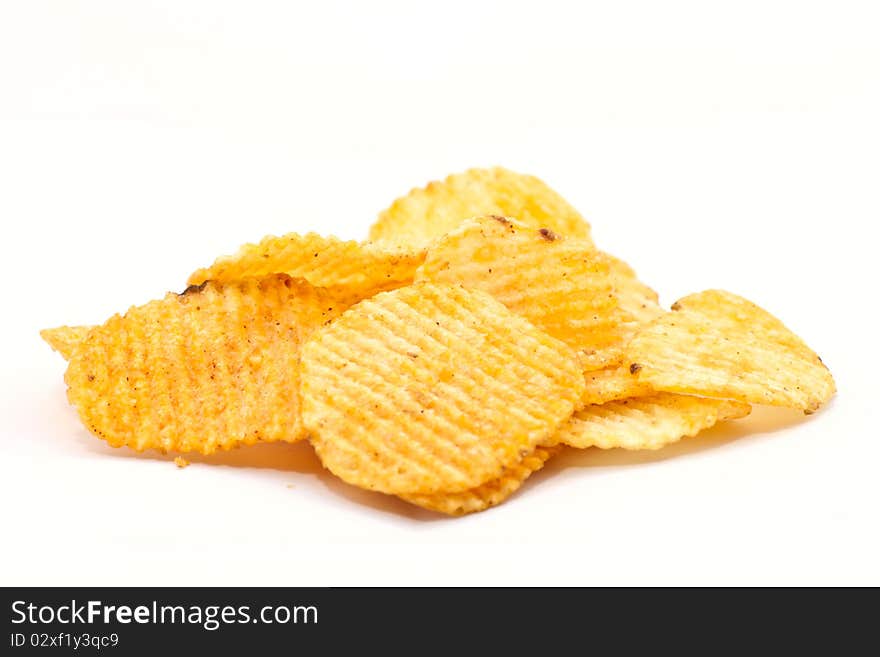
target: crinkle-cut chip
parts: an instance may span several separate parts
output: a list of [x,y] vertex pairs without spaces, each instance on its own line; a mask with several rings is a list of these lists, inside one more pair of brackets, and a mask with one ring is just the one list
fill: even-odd
[[299,359],[301,345],[313,330],[341,313],[344,308],[331,293],[282,274],[224,284],[210,282],[132,309],[91,330],[73,354],[65,377],[70,402],[76,407],[85,426],[114,447],[127,446],[139,451],[149,449],[207,453],[259,441],[296,441],[305,437],[299,412]]
[[513,172],[500,167],[472,169],[462,173],[451,175],[444,180],[431,182],[424,188],[414,189],[407,195],[398,199],[386,210],[382,212],[370,230],[370,239],[425,248],[434,240],[454,229],[464,220],[471,217],[493,214],[515,218],[532,227],[545,228],[568,237],[590,240],[590,226],[578,212],[557,193],[536,177]]
[[739,400],[745,402],[790,407],[812,412],[832,397],[835,391],[834,380],[820,358],[779,320],[751,302],[729,292],[710,290],[685,297],[673,305],[673,310],[641,329],[629,346],[628,357],[639,379],[649,384],[657,390]]
[[189,277],[189,285],[198,285],[208,279],[227,283],[244,277],[283,273],[306,280],[314,285],[327,288],[344,287],[363,299],[379,291],[393,289],[411,283],[415,272],[424,259],[424,252],[375,244],[341,240],[335,237],[311,233],[304,235],[292,233],[280,237],[268,236],[256,244],[244,244],[235,255],[219,257],[210,267],[198,270]]
[[583,404],[602,404],[606,402],[634,397],[650,396],[654,391],[650,385],[640,379],[632,373],[628,366],[614,366],[585,372],[586,385],[582,400]]
[[40,334],[43,340],[49,344],[51,348],[59,353],[64,359],[69,361],[73,354],[76,347],[83,342],[94,326],[62,326],[54,328],[40,330]]
[[664,312],[660,305],[657,292],[639,280],[634,270],[626,262],[607,253],[603,253],[610,265],[614,281],[615,291],[618,297],[620,307],[638,322],[645,323],[653,320]]
[[[80,326],[62,326],[54,328],[41,330],[40,335],[46,342],[66,360],[70,360],[74,350],[95,326],[89,325]],[[363,299],[362,291],[344,286],[330,286],[322,289],[335,301],[337,307],[346,308]]]
[[537,229],[514,220],[498,216],[487,216],[468,220],[436,242],[428,251],[425,261],[416,274],[416,279],[442,284],[458,283],[466,287],[486,291],[514,312],[528,319],[539,328],[576,349],[585,368],[593,369],[620,361],[623,357],[623,348],[631,335],[632,319],[619,309],[609,260],[586,240],[564,238],[545,228]]
[[501,476],[472,489],[457,493],[415,494],[401,496],[404,500],[423,508],[445,514],[458,516],[485,510],[503,502],[517,491],[529,476],[542,468],[547,460],[562,448],[555,446],[553,447],[538,447],[519,463],[504,470]]
[[598,447],[603,449],[618,448],[633,450],[654,450],[706,429],[723,420],[739,418],[748,415],[751,409],[749,405],[740,402],[666,393],[660,393],[652,396],[626,399],[588,406],[576,412],[563,426],[554,438],[560,443],[579,448]]
[[318,455],[326,468],[350,484],[390,494],[453,493],[471,489],[499,476],[548,439],[579,404],[585,382],[573,350],[538,329],[483,292],[452,286],[419,283],[362,301],[313,335],[302,351],[302,418]]

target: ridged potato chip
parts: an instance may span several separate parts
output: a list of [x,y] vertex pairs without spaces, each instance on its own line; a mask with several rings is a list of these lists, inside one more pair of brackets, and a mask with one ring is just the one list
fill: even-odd
[[834,380],[818,356],[779,320],[750,301],[726,291],[710,290],[685,297],[672,306],[673,311],[648,324],[631,342],[628,351],[632,369],[640,379],[657,390],[732,399],[745,402],[798,408],[810,413],[830,399],[835,391]]
[[386,210],[382,212],[369,231],[371,239],[423,248],[439,237],[454,229],[464,220],[472,217],[493,214],[515,218],[532,227],[545,228],[568,237],[590,240],[590,226],[578,212],[557,193],[536,177],[513,172],[500,167],[481,169],[472,169],[463,173],[451,175],[442,181],[431,182],[424,188],[414,189],[407,195],[398,199]]
[[[347,483],[400,498],[420,507],[455,516],[481,511],[506,501],[555,454],[568,448],[655,450],[726,420],[747,416],[754,402],[813,411],[835,394],[834,380],[817,355],[775,317],[741,297],[715,289],[685,297],[665,311],[654,292],[625,261],[595,249],[589,223],[567,202],[538,178],[495,167],[457,173],[399,198],[378,216],[365,243],[312,233],[269,236],[192,273],[187,289],[112,317],[102,326],[62,326],[41,331],[41,337],[67,360],[68,397],[88,429],[114,447],[205,453],[261,442],[309,440],[324,466]],[[184,469],[190,461],[178,455],[173,463]]]
[[[603,252],[609,264],[620,309],[636,321],[623,331],[628,334],[621,341],[626,344],[635,334],[641,326],[655,319],[664,313],[659,303],[658,294],[651,288],[639,280],[634,270],[623,260]],[[628,363],[585,371],[586,385],[583,404],[601,404],[611,401],[635,397],[647,396],[656,391],[646,382],[641,380],[632,373]]]
[[537,229],[501,216],[488,216],[468,220],[433,244],[416,274],[416,280],[447,284],[457,283],[487,292],[514,312],[526,318],[538,327],[577,350],[585,368],[594,369],[622,360],[624,347],[631,334],[632,319],[619,309],[609,260],[587,241],[562,237],[545,228]]
[[723,420],[740,418],[749,414],[751,406],[739,402],[667,393],[660,393],[649,397],[632,398],[595,405],[588,406],[576,412],[563,426],[553,439],[560,443],[579,448],[598,447],[603,449],[618,448],[633,450],[655,450],[706,429]]
[[238,280],[244,277],[283,273],[306,280],[316,286],[328,288],[344,288],[359,298],[366,298],[379,291],[393,289],[410,283],[417,268],[424,260],[424,252],[353,241],[343,241],[338,238],[311,233],[304,235],[292,233],[280,237],[268,236],[256,244],[244,244],[235,255],[219,257],[210,267],[197,270],[188,278],[188,284],[197,285],[207,280],[225,282]]
[[620,307],[638,322],[645,323],[653,320],[664,312],[660,305],[657,292],[639,280],[634,270],[625,261],[606,253],[602,253],[609,263],[614,281],[614,286]]
[[585,372],[586,385],[582,401],[585,405],[590,404],[602,404],[606,402],[633,397],[640,397],[649,395],[654,392],[653,388],[630,372],[630,367],[626,366],[614,366]]
[[529,476],[541,469],[549,458],[561,449],[557,447],[538,447],[519,463],[504,470],[500,477],[469,490],[457,493],[415,494],[401,496],[401,498],[413,504],[429,510],[456,516],[482,511],[503,502],[517,491]]
[[84,341],[86,337],[93,327],[91,326],[61,326],[54,328],[41,330],[40,334],[44,341],[46,342],[65,359],[69,361],[73,354],[76,347]]
[[344,310],[331,293],[282,274],[225,284],[210,282],[129,310],[124,316],[116,315],[101,326],[92,329],[73,353],[65,376],[69,400],[77,409],[86,427],[113,446],[206,453],[261,441],[296,441],[305,437],[299,412],[299,348],[312,331]]
[[349,483],[372,490],[393,494],[457,493],[480,486],[515,465],[545,441],[570,416],[583,393],[584,380],[573,351],[512,312],[484,292],[425,282],[378,295],[360,303],[314,334],[302,350],[302,416],[313,446],[326,468]]

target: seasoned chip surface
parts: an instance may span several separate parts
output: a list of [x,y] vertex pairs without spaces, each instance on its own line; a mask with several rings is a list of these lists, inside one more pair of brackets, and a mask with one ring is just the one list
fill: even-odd
[[314,329],[340,313],[343,308],[330,293],[284,275],[276,275],[226,284],[209,283],[132,309],[91,330],[72,356],[66,375],[69,401],[76,406],[86,427],[113,446],[208,453],[258,441],[295,441],[304,437],[299,411],[299,358],[301,344]]
[[572,350],[511,312],[487,294],[454,286],[419,283],[362,301],[313,335],[302,352],[302,417],[319,457],[329,470],[351,484],[391,494],[462,492],[500,476],[549,438],[574,409],[583,393],[584,381]]
[[639,379],[657,390],[740,400],[746,402],[799,408],[811,412],[830,399],[836,390],[833,378],[818,356],[779,320],[750,301],[729,292],[710,290],[685,297],[673,305],[673,310],[645,327],[633,340],[627,353]]
[[582,400],[584,404],[602,404],[609,401],[651,395],[655,390],[647,383],[641,380],[631,372],[628,365],[623,366],[614,366],[585,372],[586,385]]
[[79,344],[83,342],[89,332],[94,327],[90,326],[62,326],[54,328],[40,330],[40,334],[44,341],[45,341],[66,360],[70,360],[75,349]]
[[518,464],[505,469],[500,477],[469,490],[457,493],[415,494],[401,496],[404,500],[426,509],[450,515],[463,515],[484,510],[503,502],[517,491],[529,476],[541,469],[549,458],[561,450],[559,446],[538,447]]
[[405,196],[398,199],[386,210],[382,212],[370,230],[370,239],[425,248],[435,239],[454,229],[466,218],[491,214],[513,217],[532,227],[543,227],[563,235],[590,240],[590,226],[578,212],[558,194],[536,177],[513,172],[500,167],[481,169],[473,169],[428,184],[425,188],[415,189]]
[[660,305],[657,292],[639,280],[634,270],[624,261],[607,253],[603,253],[609,264],[613,278],[615,291],[618,298],[620,307],[638,322],[645,323],[653,320],[664,312]]
[[661,393],[651,396],[627,399],[588,406],[576,412],[562,427],[555,437],[558,442],[580,448],[595,446],[603,449],[620,448],[634,450],[657,449],[708,428],[720,421],[744,417],[750,412],[750,406],[739,402],[665,393]]
[[[192,273],[186,289],[115,316],[100,326],[62,326],[41,331],[41,337],[67,360],[68,397],[88,429],[115,447],[204,454],[265,441],[295,442],[307,437],[325,467],[347,483],[400,498],[425,509],[459,517],[503,503],[555,453],[572,448],[656,450],[726,420],[748,416],[754,403],[793,407],[810,414],[835,394],[835,382],[819,357],[776,318],[744,298],[716,289],[684,297],[667,311],[629,264],[593,246],[590,226],[574,207],[538,178],[495,167],[468,170],[431,183],[394,201],[370,227],[368,242],[346,241],[313,233],[269,236]],[[177,456],[173,463],[184,469],[192,457]]]
[[235,255],[219,257],[211,267],[196,270],[187,281],[191,285],[197,285],[209,279],[224,282],[237,280],[244,277],[283,273],[306,280],[314,285],[327,288],[344,287],[360,298],[365,298],[381,290],[393,289],[410,283],[417,268],[424,259],[424,252],[353,241],[342,241],[337,238],[310,233],[305,235],[293,233],[279,237],[268,236],[256,244],[244,244]]
[[468,220],[432,245],[415,279],[448,284],[457,283],[487,292],[514,312],[528,319],[538,327],[576,349],[584,366],[593,369],[622,360],[624,343],[631,335],[632,319],[619,309],[609,260],[587,241],[564,238],[546,229],[537,229],[501,216],[488,216]]

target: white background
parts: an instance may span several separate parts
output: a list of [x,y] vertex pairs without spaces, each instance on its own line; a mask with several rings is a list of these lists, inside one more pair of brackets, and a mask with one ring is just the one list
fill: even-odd
[[[877,224],[880,219],[880,16],[873,2],[601,3],[534,3],[46,2],[37,0],[0,5],[0,215],[3,245],[2,391],[0,584],[880,584],[878,512]],[[776,313],[818,350],[837,378],[840,395],[815,417],[757,409],[751,419],[653,453],[574,451],[553,462],[499,509],[461,519],[440,518],[346,486],[324,472],[308,445],[268,445],[200,459],[181,471],[165,456],[110,449],[83,429],[65,399],[64,361],[39,340],[38,328],[93,322],[182,286],[189,271],[266,234],[314,229],[359,239],[379,210],[410,188],[468,167],[500,164],[543,177],[591,219],[597,244],[633,263],[666,303],[703,288],[723,287],[747,296]]]

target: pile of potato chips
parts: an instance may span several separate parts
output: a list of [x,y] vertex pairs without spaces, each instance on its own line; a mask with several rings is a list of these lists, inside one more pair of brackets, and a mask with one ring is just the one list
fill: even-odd
[[742,297],[718,289],[695,293],[663,310],[656,295],[625,262],[595,248],[588,224],[576,210],[538,178],[495,168],[470,170],[408,193],[382,212],[363,243],[314,234],[268,237],[191,274],[186,289],[114,316],[98,327],[61,327],[42,331],[43,338],[67,359],[68,396],[88,430],[114,446],[202,454],[261,442],[309,440],[326,468],[349,484],[399,497],[419,506],[452,515],[479,511],[504,501],[561,448],[657,449],[721,422],[746,416],[754,403],[790,407],[811,413],[835,394],[835,383],[818,356],[776,318]]

